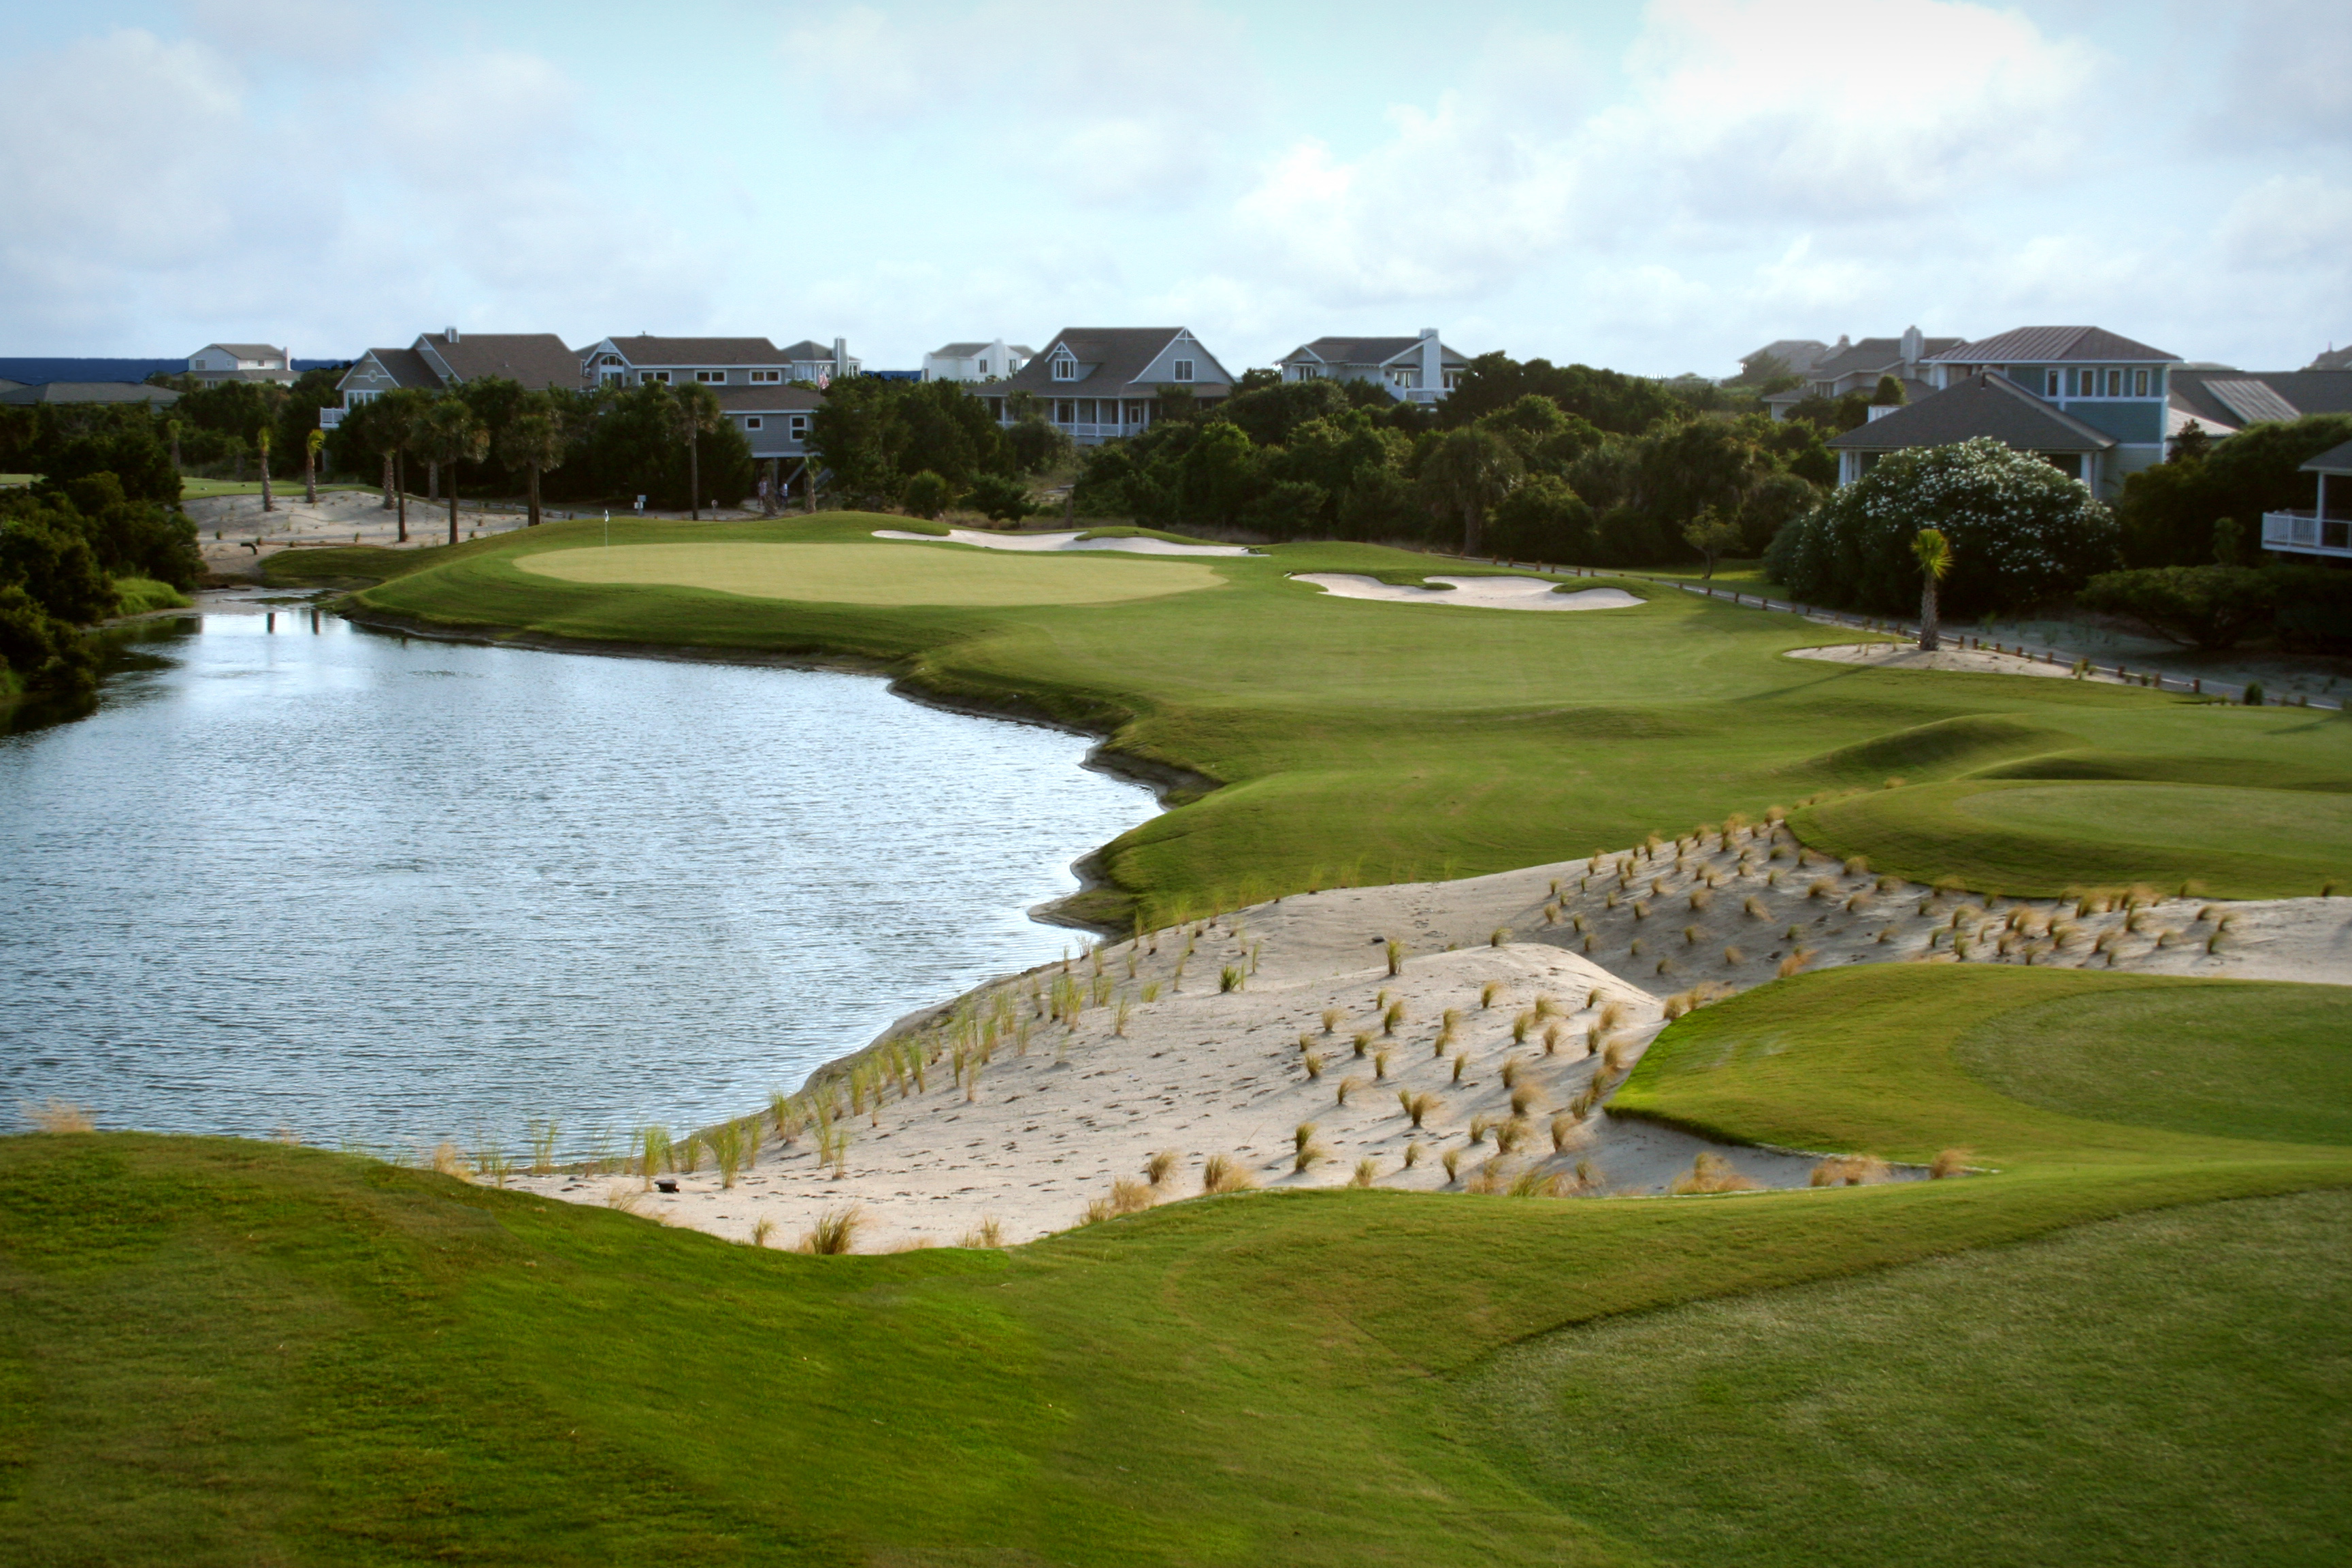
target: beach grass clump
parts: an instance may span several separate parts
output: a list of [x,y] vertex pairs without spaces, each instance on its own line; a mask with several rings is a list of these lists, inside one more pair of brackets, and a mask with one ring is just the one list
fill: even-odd
[[1425,1091],[1399,1089],[1398,1099],[1402,1109],[1415,1130],[1422,1130],[1429,1115],[1440,1103],[1434,1096]]
[[733,1121],[720,1124],[703,1134],[721,1175],[722,1190],[732,1190],[742,1165],[743,1142],[740,1127]]
[[1582,1131],[1580,1119],[1574,1114],[1565,1112],[1551,1117],[1548,1128],[1554,1153],[1564,1153],[1577,1140]]
[[1511,1089],[1509,1100],[1515,1117],[1524,1117],[1542,1104],[1545,1097],[1541,1087],[1532,1082],[1520,1082]]
[[1930,1179],[1946,1179],[1969,1173],[1974,1151],[1964,1147],[1952,1147],[1940,1150],[1929,1165]]
[[1511,928],[1506,926],[1498,926],[1490,932],[1489,940],[1490,947],[1500,949],[1508,942],[1512,935]]
[[1404,1022],[1407,1016],[1406,1005],[1401,1000],[1393,1000],[1388,1004],[1381,1016],[1381,1035],[1392,1037],[1398,1026]]
[[1812,950],[1800,948],[1783,957],[1776,968],[1777,978],[1786,979],[1799,973],[1808,966],[1816,955]]
[[1527,1069],[1527,1063],[1524,1058],[1516,1055],[1507,1058],[1502,1065],[1498,1074],[1506,1089],[1513,1088]]
[[1302,1055],[1302,1064],[1310,1082],[1319,1079],[1326,1066],[1325,1058],[1321,1054],[1310,1050]]
[[1341,1079],[1337,1087],[1337,1105],[1346,1106],[1351,1092],[1368,1086],[1370,1081],[1360,1075],[1353,1075]]
[[1469,1058],[1466,1051],[1456,1051],[1452,1058],[1452,1080],[1457,1084],[1463,1081],[1469,1064]]
[[1489,1010],[1503,990],[1503,985],[1501,982],[1489,981],[1481,986],[1479,1005],[1481,1010]]
[[757,1248],[766,1248],[775,1230],[775,1222],[772,1216],[763,1215],[754,1222],[751,1234],[750,1241],[751,1246]]
[[1561,1198],[1569,1195],[1570,1181],[1563,1175],[1531,1169],[1513,1178],[1506,1191],[1507,1196],[1517,1197]]
[[1450,1183],[1459,1181],[1459,1166],[1464,1152],[1460,1147],[1445,1149],[1441,1161]]
[[1157,1194],[1150,1184],[1128,1177],[1115,1179],[1109,1200],[1115,1215],[1139,1212],[1150,1208],[1157,1202]]
[[1374,1185],[1380,1172],[1378,1160],[1368,1156],[1359,1159],[1355,1165],[1350,1179],[1350,1185],[1357,1188],[1369,1188]]
[[1358,1031],[1351,1037],[1352,1053],[1356,1058],[1365,1058],[1375,1037],[1369,1031]]
[[1416,1168],[1423,1157],[1424,1146],[1419,1140],[1409,1140],[1403,1153],[1403,1166],[1409,1170]]
[[1886,1180],[1890,1169],[1884,1160],[1866,1154],[1832,1155],[1819,1162],[1810,1173],[1809,1185],[1815,1187],[1870,1184]]
[[1373,1054],[1374,1076],[1376,1081],[1384,1081],[1388,1076],[1388,1071],[1392,1054],[1385,1049]]
[[1547,1056],[1556,1055],[1565,1037],[1565,1030],[1561,1024],[1554,1022],[1546,1026],[1542,1037],[1543,1054]]
[[1695,1157],[1691,1170],[1679,1176],[1671,1184],[1669,1191],[1675,1195],[1712,1194],[1759,1190],[1759,1184],[1737,1171],[1723,1155],[1711,1152],[1702,1152]]
[[1514,1045],[1524,1045],[1528,1033],[1535,1022],[1535,1015],[1531,1012],[1521,1012],[1514,1017],[1510,1027]]
[[41,1101],[21,1100],[17,1104],[20,1117],[34,1131],[47,1134],[83,1133],[96,1131],[95,1122],[87,1110],[79,1104],[53,1097]]
[[1152,1153],[1146,1162],[1144,1171],[1147,1181],[1155,1187],[1163,1185],[1181,1162],[1181,1155],[1175,1150],[1161,1150]]
[[1341,1009],[1334,1007],[1324,1009],[1320,1016],[1322,1033],[1327,1036],[1334,1034],[1344,1015]]
[[1244,1165],[1231,1154],[1221,1152],[1207,1157],[1202,1169],[1202,1192],[1204,1195],[1217,1195],[1251,1190],[1256,1185],[1255,1180]]
[[641,1129],[637,1139],[639,1172],[646,1188],[649,1190],[656,1173],[672,1165],[671,1142],[666,1129],[656,1126],[648,1126]]
[[984,1216],[977,1226],[959,1237],[955,1245],[960,1247],[973,1249],[987,1249],[999,1248],[1003,1245],[1002,1222],[993,1216]]
[[1244,990],[1246,977],[1244,969],[1237,965],[1224,965],[1220,972],[1219,990],[1221,994],[1228,994]]
[[797,1250],[815,1256],[837,1256],[849,1254],[855,1250],[857,1236],[867,1221],[865,1212],[860,1205],[851,1205],[823,1212],[801,1239]]
[[1388,974],[1393,977],[1401,974],[1402,965],[1405,956],[1405,951],[1402,943],[1394,939],[1388,939],[1384,944],[1384,948]]

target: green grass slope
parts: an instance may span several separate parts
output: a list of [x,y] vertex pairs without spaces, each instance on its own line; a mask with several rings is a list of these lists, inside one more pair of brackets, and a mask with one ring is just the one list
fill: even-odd
[[[269,563],[274,582],[384,580],[357,595],[355,611],[480,633],[840,658],[880,664],[941,695],[1037,713],[1111,734],[1119,751],[1192,770],[1225,785],[1122,837],[1102,857],[1112,884],[1158,921],[1206,903],[1321,885],[1474,874],[1574,856],[1818,793],[1905,778],[1911,789],[2041,757],[2138,759],[2158,771],[2185,758],[2243,784],[2294,784],[2292,807],[2266,789],[2231,799],[2179,843],[2094,803],[2068,816],[2059,854],[2045,824],[1963,823],[1948,858],[1985,886],[2144,879],[2315,891],[2336,860],[2332,838],[2280,838],[2279,815],[2352,784],[2352,724],[2331,713],[2194,703],[2179,695],[2058,680],[1874,669],[1779,657],[1850,633],[1627,580],[1647,602],[1633,608],[1558,616],[1337,599],[1286,576],[1334,569],[1411,580],[1433,568],[1430,557],[1358,543],[1277,544],[1260,558],[1204,560],[1218,586],[1118,604],[973,605],[793,601],[674,586],[564,582],[517,567],[522,555],[602,544],[602,522],[565,523],[427,551],[317,550]],[[734,525],[614,521],[614,544],[726,542],[875,551],[872,531],[907,519],[834,513]],[[909,578],[986,556],[992,574],[1018,569],[985,551],[907,543]],[[1801,820],[1827,845],[1860,831],[1825,807]]]
[[[746,1248],[635,1219],[307,1149],[124,1134],[0,1139],[0,1561],[38,1563],[1609,1563],[1790,1560],[1791,1521],[1818,1518],[1822,1561],[2060,1562],[2152,1496],[2183,1560],[2284,1561],[2340,1518],[2341,1365],[2309,1352],[2344,1340],[2341,1201],[2285,1197],[2352,1185],[2352,1148],[2277,1118],[2272,1088],[2236,1097],[2195,1077],[2096,1102],[2098,1075],[2053,1065],[2090,1003],[2168,1005],[2110,1027],[2092,1054],[2145,1079],[2194,1055],[2181,1037],[2273,1020],[2255,1046],[2305,1095],[2337,1082],[2340,1030],[2287,987],[1921,965],[1803,977],[1702,1011],[1673,1026],[1622,1092],[1661,1113],[1741,1135],[1910,1156],[1967,1141],[1997,1175],[1720,1199],[1560,1202],[1374,1191],[1261,1194],[1180,1203],[1014,1250],[823,1259]],[[2180,1478],[2237,1470],[2235,1484],[2181,1494]],[[2173,1237],[2219,1239],[2183,1268]]]

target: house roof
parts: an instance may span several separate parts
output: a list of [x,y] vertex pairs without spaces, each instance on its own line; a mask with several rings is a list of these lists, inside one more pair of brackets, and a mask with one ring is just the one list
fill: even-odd
[[576,390],[581,384],[581,358],[553,333],[505,334],[464,332],[452,343],[444,334],[425,334],[413,347],[437,355],[462,382],[494,376],[515,380],[530,390],[555,387]]
[[781,351],[781,359],[795,363],[818,362],[831,362],[834,356],[834,348],[828,344],[821,344],[813,340],[804,340]]
[[1740,357],[1739,363],[1745,367],[1768,355],[1780,360],[1793,371],[1803,372],[1809,370],[1831,352],[1828,344],[1817,340],[1778,340]]
[[[1087,395],[1122,395],[1145,384],[1155,389],[1160,383],[1139,384],[1137,378],[1181,336],[1190,336],[1184,328],[1072,328],[1056,334],[1043,355],[1033,357],[1025,367],[1001,384],[1009,391],[1025,391],[1052,395],[1068,395],[1083,389]],[[1206,366],[1197,366],[1192,387],[1222,396],[1232,388],[1230,377],[1206,348],[1192,339]],[[1079,381],[1053,381],[1051,357],[1055,346],[1067,346],[1082,369]]]
[[[1409,337],[1322,337],[1300,346],[1286,358],[1284,363],[1306,355],[1329,364],[1384,365],[1410,355],[1416,358],[1422,341],[1417,335]],[[1464,368],[1470,362],[1464,356],[1440,343],[1441,364]]]
[[2315,413],[2352,413],[2352,369],[2266,372],[2177,367],[2168,375],[2168,400],[2171,409],[2184,411],[2210,430],[2233,429],[2259,419],[2287,419]]
[[[1889,372],[1903,363],[1901,336],[1865,338],[1815,361],[1804,374],[1814,379],[1832,379],[1849,374]],[[1958,344],[1962,340],[1956,337],[1923,337],[1922,342],[1922,362]]]
[[1979,373],[1931,395],[1829,439],[1832,448],[1879,451],[1954,444],[1972,437],[1991,437],[2014,449],[2032,452],[2076,452],[2103,450],[2116,446],[2115,438],[2047,404],[1998,374]]
[[642,334],[605,340],[634,366],[677,367],[737,365],[777,366],[798,355],[796,350],[780,350],[766,337],[667,337]]
[[2332,370],[2352,370],[2352,346],[2342,349],[2331,349],[2315,356],[2312,363],[2306,369],[2315,371]]
[[176,402],[182,394],[169,389],[135,383],[52,381],[30,385],[12,385],[0,393],[0,403],[12,405],[137,403],[166,406]]
[[1977,365],[2087,362],[2179,363],[2179,357],[2092,326],[2047,326],[2018,328],[1990,338],[1965,343],[1929,355],[1938,363]]
[[2352,475],[2352,441],[2347,441],[2318,455],[2300,465],[2302,470],[2320,472],[2335,475]]
[[288,351],[281,347],[268,344],[215,342],[205,345],[205,349],[217,349],[241,359],[258,359],[276,358],[283,361],[288,359]]
[[[416,351],[404,348],[372,348],[365,351],[352,367],[353,373],[371,357],[401,387],[437,391],[444,385],[440,377]],[[349,380],[351,372],[342,380]]]
[[788,384],[754,386],[709,386],[721,409],[729,413],[808,412],[823,405],[825,394],[803,385]]

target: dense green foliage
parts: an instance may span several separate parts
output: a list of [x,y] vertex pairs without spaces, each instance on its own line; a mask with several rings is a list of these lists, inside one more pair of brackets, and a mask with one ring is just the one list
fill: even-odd
[[[1330,598],[1289,573],[1346,570],[1419,582],[1429,558],[1357,543],[1288,543],[1204,563],[1223,586],[1116,605],[943,605],[780,602],[686,588],[571,584],[516,568],[522,552],[603,542],[600,525],[554,522],[538,531],[425,553],[319,550],[276,560],[272,573],[393,578],[360,595],[360,611],[586,639],[848,657],[884,663],[943,697],[1045,714],[1112,736],[1115,750],[1188,769],[1224,785],[1139,826],[1102,852],[1108,887],[1092,896],[1106,924],[1123,928],[1132,899],[1157,911],[1243,892],[1468,874],[1561,859],[1828,790],[1909,779],[1912,790],[1994,767],[2030,767],[2065,788],[2107,781],[2261,782],[2247,801],[2292,812],[2352,784],[2352,723],[2315,710],[2224,708],[2141,689],[1983,675],[1935,676],[1779,657],[1838,635],[1800,618],[1627,582],[1646,602],[1631,608],[1558,616]],[[1964,845],[1985,874],[2071,882],[2229,879],[2256,862],[2303,891],[2336,871],[2326,845],[2278,847],[2269,815],[2217,812],[2182,842],[2143,843],[2132,820],[2090,810],[2056,838],[2011,838],[1965,824]],[[876,546],[871,534],[903,519],[828,512],[815,518],[704,527],[615,521],[613,543],[772,541],[796,548],[965,552],[956,544]]]
[[2268,619],[2275,605],[2276,594],[2271,574],[2248,567],[2218,565],[2152,567],[2094,576],[2076,598],[2086,608],[2134,617],[2177,642],[2203,650],[2228,649]]
[[2219,441],[2185,437],[2176,441],[2168,460],[2126,476],[2116,506],[2125,564],[2133,567],[2186,566],[2212,563],[2216,523],[2226,517],[2236,526],[2227,564],[2254,564],[2260,561],[2260,518],[2266,511],[2312,508],[2315,500],[2316,476],[2301,471],[2300,464],[2352,437],[2352,414],[2310,415],[2290,422],[2252,425]]
[[[0,697],[22,688],[79,703],[96,691],[96,655],[78,629],[123,609],[117,583],[154,584],[174,593],[193,587],[203,568],[194,530],[184,516],[155,500],[130,498],[115,474],[100,471],[62,482],[46,481],[36,490],[0,493]],[[136,607],[144,607],[155,590],[135,589]]]
[[126,498],[173,505],[180,500],[180,481],[172,465],[163,421],[142,404],[43,404],[28,406],[0,406],[0,471],[42,475],[53,484],[64,484],[101,473],[113,475]]
[[992,417],[986,404],[953,381],[916,383],[854,376],[833,384],[812,420],[809,445],[830,472],[829,491],[851,506],[879,507],[900,501],[921,475],[931,479],[918,488],[924,507],[917,515],[933,516],[984,477],[1009,478],[1024,468],[1023,458],[1050,460],[1058,454],[1055,441],[1040,442],[1030,428],[1016,442]]
[[1694,559],[1687,527],[1706,508],[1736,522],[1746,548],[1759,550],[1787,518],[1810,508],[1836,470],[1817,426],[1750,414],[1704,413],[1656,384],[1574,365],[1564,370],[1486,356],[1433,414],[1365,384],[1320,381],[1277,384],[1243,392],[1197,416],[1165,419],[1139,436],[1088,452],[1076,487],[1077,510],[1164,527],[1211,525],[1277,540],[1332,538],[1420,543],[1466,553],[1592,565],[1650,564]]
[[1963,617],[2027,606],[2073,591],[2115,564],[2117,535],[2113,515],[2082,486],[2041,460],[1981,437],[1954,445],[1889,452],[1855,483],[1838,489],[1822,506],[1788,522],[1773,539],[1765,561],[1774,579],[1797,599],[1887,615],[1908,614],[1918,605],[1921,584],[1912,541],[1922,528],[1937,528],[1949,542],[1953,565],[1939,592],[1944,609]]
[[[1663,1036],[1620,1094],[1738,1135],[1906,1158],[1964,1142],[1997,1174],[1747,1197],[1577,1203],[1346,1189],[1181,1202],[1015,1249],[821,1258],[731,1245],[591,1205],[576,1206],[310,1149],[127,1134],[41,1134],[0,1142],[0,1558],[63,1563],[1583,1563],[2114,1562],[2245,1556],[2316,1562],[2347,1527],[2341,1360],[2312,1352],[2343,1338],[2346,1151],[2260,1121],[2228,1138],[2131,1121],[2145,1081],[2194,1050],[2158,1029],[2093,1046],[2130,1082],[2124,1100],[2059,1112],[2014,1098],[1955,1054],[1977,1038],[2024,1040],[2035,1058],[2072,1050],[2068,1003],[2199,992],[2200,1025],[2225,1031],[2269,1016],[2283,988],[2051,971],[1874,966],[1778,984],[1684,1018]],[[2290,1029],[2269,1037],[2292,1060],[2342,1043]]]

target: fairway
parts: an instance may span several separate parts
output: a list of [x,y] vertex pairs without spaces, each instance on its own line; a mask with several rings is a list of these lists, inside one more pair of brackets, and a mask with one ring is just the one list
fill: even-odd
[[1975,890],[2020,896],[2061,896],[2072,889],[2143,881],[2168,888],[2192,881],[2215,897],[2252,898],[2313,896],[2331,880],[2352,883],[2352,795],[2319,791],[2145,782],[2013,780],[1962,780],[1848,796],[1799,812],[1790,825],[1809,844],[1840,856],[1864,855],[1874,867],[1924,882],[1951,876]]
[[570,549],[522,555],[514,563],[522,571],[577,584],[697,588],[761,599],[877,605],[1014,606],[1102,604],[1157,597],[1217,585],[1218,574],[1203,565],[1120,556],[1016,556],[847,543],[815,546],[752,542],[695,542]]

